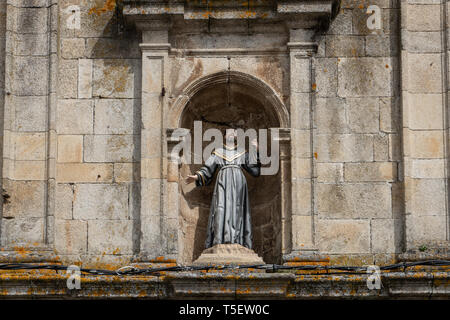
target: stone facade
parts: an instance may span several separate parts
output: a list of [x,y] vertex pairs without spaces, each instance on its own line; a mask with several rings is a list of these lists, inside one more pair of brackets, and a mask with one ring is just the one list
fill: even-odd
[[[169,136],[175,128],[192,129],[193,121],[204,117],[211,121],[234,120],[245,112],[256,117],[241,120],[256,128],[280,128],[280,172],[275,176],[249,181],[254,217],[255,251],[269,263],[284,263],[295,260],[313,261],[318,257],[339,264],[389,263],[416,251],[439,252],[448,258],[449,230],[449,209],[448,34],[450,7],[446,0],[426,0],[259,1],[247,8],[211,1],[171,1],[160,6],[153,1],[76,0],[9,0],[0,2],[0,77],[2,186],[7,197],[3,204],[0,223],[1,251],[14,252],[23,247],[69,262],[126,264],[132,262],[174,261],[188,265],[201,254],[212,189],[195,190],[180,183],[180,176],[196,169],[168,156],[176,141]],[[375,5],[382,27],[369,30],[367,7]],[[226,91],[231,90],[232,110],[224,110]]]

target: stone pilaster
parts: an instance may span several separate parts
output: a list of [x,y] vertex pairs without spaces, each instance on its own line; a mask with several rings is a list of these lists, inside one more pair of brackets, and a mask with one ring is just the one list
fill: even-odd
[[425,250],[431,246],[439,246],[448,242],[448,125],[446,120],[448,115],[448,102],[447,98],[448,78],[447,70],[448,56],[446,49],[446,13],[446,2],[436,1],[429,2],[421,1],[401,1],[401,36],[402,40],[401,61],[402,77],[401,81],[402,99],[403,133],[403,152],[404,174],[406,247],[407,251],[420,249]]
[[143,42],[140,46],[142,51],[142,106],[141,151],[141,240],[140,254],[144,260],[152,260],[157,257],[169,258],[169,252],[174,252],[175,248],[169,248],[169,235],[166,228],[168,224],[176,224],[177,220],[165,211],[168,199],[166,190],[172,188],[172,183],[167,183],[166,146],[164,140],[165,135],[164,128],[166,109],[165,87],[168,63],[168,55],[170,47],[168,36],[168,28],[165,21],[153,20],[139,26],[142,31]]
[[288,46],[290,57],[290,101],[291,123],[291,139],[293,142],[291,148],[291,159],[292,217],[292,252],[310,252],[315,250],[314,235],[313,190],[313,160],[311,116],[312,116],[311,104],[312,94],[312,76],[311,61],[313,52],[316,50],[316,45],[312,40],[312,33],[304,29],[292,29],[290,33],[290,39]]
[[3,207],[1,245],[7,247],[12,245],[43,248],[53,243],[55,167],[55,131],[54,114],[56,91],[56,56],[57,8],[57,1],[36,1],[32,7],[28,1],[8,1],[6,5],[7,23],[6,29],[5,70],[5,106],[3,134],[3,187],[10,196],[10,202]]

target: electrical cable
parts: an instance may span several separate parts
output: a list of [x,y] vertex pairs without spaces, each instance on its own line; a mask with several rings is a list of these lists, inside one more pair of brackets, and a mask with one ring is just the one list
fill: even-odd
[[[115,270],[107,270],[80,268],[81,272],[94,275],[113,275],[117,276],[134,275],[159,275],[163,272],[181,272],[204,271],[242,270],[252,271],[248,269],[264,270],[268,273],[273,273],[280,270],[306,271],[325,270],[327,274],[333,273],[340,274],[359,274],[364,273],[368,269],[363,266],[338,266],[316,265],[308,265],[296,266],[269,264],[262,264],[260,265],[222,265],[200,266],[176,266],[148,268],[139,268],[132,266],[125,266]],[[70,267],[61,265],[53,264],[38,265],[22,263],[6,263],[0,265],[0,270],[44,270],[65,271]],[[382,271],[386,271],[411,267],[422,266],[450,266],[450,260],[425,260],[427,261],[405,262],[378,267]]]

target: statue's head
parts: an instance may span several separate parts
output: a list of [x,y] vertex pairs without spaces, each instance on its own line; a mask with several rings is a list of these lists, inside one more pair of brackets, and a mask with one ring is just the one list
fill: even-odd
[[237,137],[237,130],[233,128],[226,129],[225,134],[225,139],[226,143],[234,143],[236,141]]

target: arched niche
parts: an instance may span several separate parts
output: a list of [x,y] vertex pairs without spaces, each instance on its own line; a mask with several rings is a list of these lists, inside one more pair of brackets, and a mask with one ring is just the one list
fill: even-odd
[[[237,72],[222,72],[201,79],[188,86],[184,92],[173,106],[168,117],[174,127],[184,128],[193,133],[194,121],[202,121],[203,132],[209,128],[217,128],[223,130],[227,128],[226,124],[232,124],[243,129],[256,129],[283,128],[288,126],[288,114],[284,106],[271,88],[260,80],[248,75]],[[282,217],[287,215],[281,211],[285,209],[282,204],[286,202],[284,191],[289,181],[283,181],[286,177],[280,169],[276,175],[263,176],[256,178],[246,174],[249,189],[249,193],[252,216],[253,248],[268,263],[280,263],[282,252],[283,230],[289,230],[281,224],[286,222]],[[198,258],[204,249],[204,243],[211,199],[215,180],[208,187],[197,187],[179,182],[178,199],[179,216],[178,251],[178,262],[187,264]],[[179,181],[188,174],[195,172],[201,165],[189,164],[179,164]],[[208,142],[202,144],[206,146]]]

